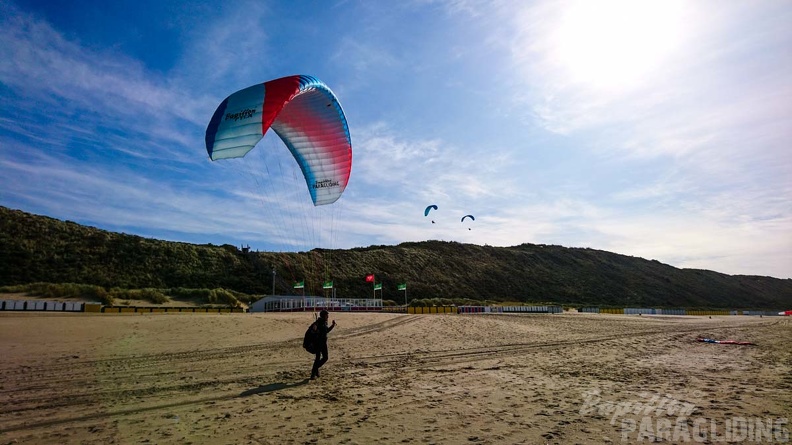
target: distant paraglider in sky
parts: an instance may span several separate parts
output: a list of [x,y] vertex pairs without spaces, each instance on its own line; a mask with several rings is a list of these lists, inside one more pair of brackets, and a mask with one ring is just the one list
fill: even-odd
[[[424,213],[424,214],[426,218],[429,214],[431,210],[437,210],[439,206],[435,205],[430,205],[426,207]],[[435,222],[436,221],[432,220],[432,224],[435,224]]]
[[297,75],[280,78],[248,87],[232,94],[220,103],[207,127],[205,136],[206,148],[211,160],[244,157],[260,140],[271,127],[288,148],[301,169],[313,202],[315,206],[330,204],[339,199],[349,181],[352,159],[351,139],[346,119],[340,104],[333,92],[322,81],[310,76]]
[[[464,223],[466,218],[470,218],[471,221],[475,221],[475,217],[472,215],[466,215],[462,217],[461,222]],[[468,230],[471,230],[470,226],[469,228],[468,226]]]

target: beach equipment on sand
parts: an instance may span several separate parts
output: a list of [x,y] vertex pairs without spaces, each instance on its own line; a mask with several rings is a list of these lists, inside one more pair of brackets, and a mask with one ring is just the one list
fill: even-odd
[[745,345],[756,345],[755,343],[749,342],[743,342],[731,340],[717,340],[706,338],[697,338],[697,341],[701,342],[719,344]]

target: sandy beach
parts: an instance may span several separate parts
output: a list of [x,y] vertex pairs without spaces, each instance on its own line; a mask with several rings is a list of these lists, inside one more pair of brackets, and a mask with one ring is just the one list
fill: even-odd
[[[144,315],[1,313],[0,318],[0,438],[1,444],[374,444],[569,444],[659,442],[672,443],[733,441],[780,443],[790,440],[788,420],[792,415],[792,321],[787,317],[656,317],[595,314],[485,315],[330,314],[338,323],[329,340],[330,358],[318,380],[308,381],[313,357],[301,348],[302,334],[313,319],[312,313],[254,314],[154,314]],[[697,337],[751,341],[757,346],[720,345],[696,342]],[[752,428],[741,437],[735,418],[744,420]]]

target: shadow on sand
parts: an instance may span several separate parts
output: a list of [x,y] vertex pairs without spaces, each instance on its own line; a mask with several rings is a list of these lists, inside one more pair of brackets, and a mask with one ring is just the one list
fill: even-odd
[[259,394],[264,394],[285,389],[292,388],[304,385],[308,383],[310,379],[305,379],[299,382],[289,383],[282,383],[284,382],[274,383],[247,390],[241,393],[238,397],[246,397]]

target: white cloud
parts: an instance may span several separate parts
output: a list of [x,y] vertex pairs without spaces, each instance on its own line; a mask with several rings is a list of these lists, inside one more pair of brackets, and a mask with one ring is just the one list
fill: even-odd
[[[227,2],[215,5],[204,12],[205,16],[188,24],[184,31],[186,49],[180,57],[179,63],[170,74],[179,82],[200,93],[221,90],[230,85],[228,94],[239,89],[263,81],[259,77],[259,73],[273,70],[276,64],[271,61],[279,56],[270,49],[271,31],[277,28],[281,19],[272,15],[268,2],[252,1]],[[210,115],[216,105],[214,102]],[[291,72],[282,75],[296,74]]]
[[203,98],[194,98],[191,93],[171,88],[165,79],[145,71],[139,62],[113,52],[90,51],[65,38],[47,24],[25,14],[12,14],[6,18],[0,31],[0,38],[4,43],[0,49],[0,82],[16,91],[18,96],[6,98],[5,104],[13,109],[25,110],[29,115],[17,121],[5,120],[0,123],[5,130],[36,139],[45,139],[46,145],[82,143],[145,158],[168,158],[182,162],[192,162],[192,154],[186,154],[182,146],[202,146],[201,137],[195,137],[194,125],[203,125],[210,108],[216,106]]
[[7,17],[0,32],[0,39],[5,43],[0,48],[0,81],[7,85],[33,95],[32,99],[45,100],[51,95],[76,103],[89,110],[112,111],[115,115],[134,116],[144,109],[147,115],[171,116],[198,122],[194,112],[196,101],[186,94],[168,89],[165,80],[144,71],[139,62],[113,52],[91,52],[66,39],[46,23],[22,14]]

